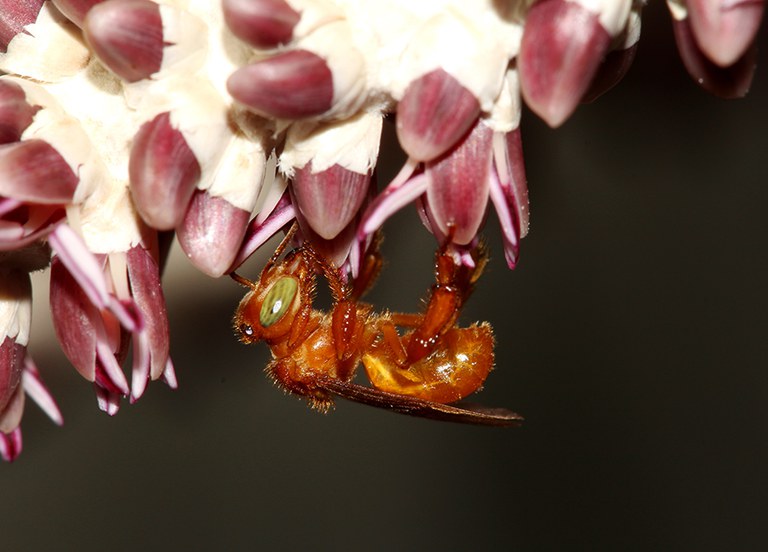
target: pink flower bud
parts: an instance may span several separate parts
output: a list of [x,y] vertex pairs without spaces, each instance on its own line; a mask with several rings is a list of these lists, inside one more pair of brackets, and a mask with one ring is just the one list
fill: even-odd
[[490,192],[490,198],[493,203],[501,226],[505,257],[509,268],[513,269],[517,264],[520,240],[527,235],[530,217],[528,191],[523,156],[521,134],[519,129],[503,134],[498,133],[494,136],[495,164],[496,171],[491,173]]
[[222,4],[225,21],[235,35],[256,48],[269,49],[290,42],[293,36],[293,31],[301,17],[285,0],[223,0]]
[[12,142],[19,141],[23,132],[32,122],[35,114],[40,109],[27,103],[25,94],[21,87],[12,81],[0,79],[0,144],[4,144]]
[[0,344],[0,432],[8,433],[17,427],[21,416],[13,407],[14,401],[18,401],[16,395],[24,393],[20,385],[26,352],[26,346],[18,343],[11,336],[6,336]]
[[163,27],[158,4],[149,0],[113,0],[93,6],[89,11],[83,25],[84,35],[89,45],[105,66],[127,82],[133,82],[147,78],[160,69],[163,57]]
[[476,121],[480,111],[480,104],[471,92],[452,76],[440,68],[418,78],[411,82],[406,89],[403,97],[398,104],[396,121],[398,138],[402,147],[408,155],[419,161],[431,161],[444,153],[458,142]]
[[131,150],[129,164],[129,175],[132,195],[137,209],[144,220],[152,227],[161,230],[168,230],[177,226],[182,220],[201,174],[201,168],[194,154],[180,131],[172,127],[169,113],[165,112],[157,116],[153,120],[143,124],[136,136]]
[[61,13],[78,26],[82,28],[85,17],[88,11],[95,5],[105,1],[106,0],[52,0],[52,2],[58,9]]
[[333,75],[327,63],[322,57],[305,50],[297,50],[278,54],[270,58],[253,63],[234,72],[227,81],[227,87],[231,95],[238,101],[257,113],[268,117],[296,119],[319,115],[331,109],[334,93]]
[[738,61],[727,67],[720,67],[707,58],[700,49],[693,35],[689,18],[680,19],[674,18],[673,23],[674,34],[680,56],[688,72],[695,82],[709,92],[721,98],[732,99],[744,97],[749,92],[756,65],[756,49],[754,45],[746,51]]
[[574,111],[590,84],[610,44],[611,36],[601,24],[598,14],[589,11],[578,2],[566,0],[539,0],[530,9],[526,18],[518,60],[518,65],[522,94],[528,106],[552,127],[560,126]]
[[0,455],[5,461],[12,462],[18,457],[22,450],[22,439],[21,428],[18,428],[7,434],[0,432]]
[[193,264],[203,272],[213,277],[218,277],[228,272],[237,254],[248,226],[250,213],[233,205],[224,198],[212,196],[206,191],[197,190],[194,194],[181,224],[177,229],[177,237],[182,248]]
[[[90,301],[80,286],[63,264],[58,257],[54,257],[51,264],[50,303],[55,332],[64,353],[75,368],[84,378],[116,394],[127,395],[129,391],[127,382],[119,366],[127,353],[127,343],[121,336],[121,331],[116,319],[105,312],[103,313]],[[106,259],[102,255],[102,262]]]
[[721,67],[727,67],[736,63],[744,54],[753,42],[757,33],[764,10],[763,0],[687,0],[688,15],[694,37],[702,52],[713,62]]
[[[140,366],[134,358],[134,376],[131,396],[133,400],[138,399],[143,392],[148,380],[157,380],[164,374],[169,366],[169,330],[165,300],[161,286],[159,266],[150,253],[138,244],[126,252],[127,269],[132,297],[138,309],[142,314],[145,321],[146,343],[138,346],[146,345],[149,356],[147,366]],[[139,340],[142,336],[134,335],[134,339]]]
[[23,389],[21,385],[31,321],[31,285],[29,275],[20,270],[0,270],[0,432],[7,434],[18,428],[23,411],[24,400]]
[[463,245],[467,244],[474,239],[484,219],[488,200],[490,175],[492,158],[492,145],[493,131],[482,123],[478,123],[459,145],[448,154],[436,161],[425,166],[429,182],[426,195],[430,211],[438,228],[443,235],[449,236],[452,242]]
[[[83,377],[95,384],[99,406],[110,415],[117,413],[120,398],[129,394],[132,402],[141,396],[149,380],[164,377],[169,384],[175,387],[175,377],[168,353],[168,323],[157,261],[140,243],[127,251],[96,255],[90,252],[77,234],[66,225],[61,225],[48,237],[55,254],[51,264],[51,283],[50,302],[56,334],[65,354]],[[133,374],[131,391],[120,365],[125,358],[131,341],[133,345]]]
[[34,139],[0,146],[0,195],[23,201],[45,204],[65,204],[71,200],[80,181],[58,151],[43,140]]
[[297,170],[291,184],[291,188],[298,210],[316,233],[326,240],[333,239],[350,223],[367,197],[371,178],[371,174],[361,174],[344,168],[337,164],[323,171],[313,173],[312,164],[310,163]]

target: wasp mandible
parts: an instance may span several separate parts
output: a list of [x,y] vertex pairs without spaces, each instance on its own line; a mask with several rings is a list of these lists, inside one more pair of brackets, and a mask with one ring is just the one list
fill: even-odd
[[[240,341],[247,344],[263,341],[270,347],[273,357],[266,369],[269,376],[286,391],[305,397],[313,408],[325,412],[332,406],[334,396],[410,415],[464,423],[504,426],[518,425],[523,419],[507,409],[447,404],[464,398],[480,388],[494,365],[494,340],[491,326],[486,322],[465,327],[457,327],[458,314],[488,260],[483,247],[473,249],[474,267],[457,264],[445,246],[437,251],[435,266],[436,281],[432,286],[425,312],[416,314],[375,312],[373,306],[358,300],[377,278],[382,263],[378,250],[378,238],[369,248],[358,277],[351,286],[343,280],[338,270],[314,251],[307,241],[281,258],[295,234],[295,224],[265,266],[258,280],[253,282],[232,272],[231,277],[250,290],[241,301],[234,316],[233,324]],[[334,304],[328,313],[313,308],[318,272],[328,281]],[[356,384],[351,381],[361,363],[373,387]]]

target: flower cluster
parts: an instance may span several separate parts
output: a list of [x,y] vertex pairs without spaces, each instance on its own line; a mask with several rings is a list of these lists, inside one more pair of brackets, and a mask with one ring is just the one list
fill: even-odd
[[[469,264],[490,204],[498,213],[507,264],[514,268],[529,218],[520,124],[522,102],[554,128],[564,122],[582,101],[591,101],[616,84],[629,68],[638,43],[642,0],[422,0],[0,0],[0,455],[11,461],[21,450],[20,421],[26,392],[59,424],[62,419],[27,350],[32,296],[28,272],[51,266],[51,310],[58,340],[75,369],[95,386],[99,408],[114,415],[123,397],[138,400],[150,380],[163,379],[173,388],[177,381],[168,352],[169,332],[160,278],[162,244],[172,231],[193,265],[213,278],[231,272],[274,234],[297,220],[299,240],[307,240],[348,278],[356,278],[364,251],[387,217],[414,201],[427,229],[452,252],[457,264]],[[763,11],[763,1],[721,0],[668,0],[682,60],[696,81],[719,96],[734,97],[746,94],[754,67],[754,40]],[[398,175],[378,192],[375,175],[382,129],[391,117],[407,161]],[[120,364],[133,352],[130,384]]]

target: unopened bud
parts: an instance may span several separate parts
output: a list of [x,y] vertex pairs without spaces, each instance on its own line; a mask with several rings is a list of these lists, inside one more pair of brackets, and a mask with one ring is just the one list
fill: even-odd
[[294,29],[301,17],[285,0],[223,0],[222,4],[225,21],[235,35],[256,48],[269,49],[291,41]]
[[23,89],[17,84],[9,80],[0,79],[0,144],[4,144],[20,140],[23,132],[32,122],[34,116],[39,108],[31,105],[27,102]]
[[493,131],[482,123],[478,123],[460,144],[447,155],[433,163],[427,164],[426,172],[430,181],[427,191],[427,197],[429,208],[440,231],[455,243],[465,245],[474,239],[484,219],[488,200],[490,175],[492,156],[492,143]]
[[725,0],[687,0],[688,15],[693,33],[697,43],[704,54],[713,62],[721,67],[727,67],[736,63],[745,53],[753,42],[760,25],[764,9],[763,0],[751,1]]
[[480,105],[472,93],[442,69],[438,69],[415,80],[409,85],[398,105],[397,118],[397,133],[400,144],[408,155],[419,161],[429,161],[438,157],[458,142],[476,121],[480,111]]
[[295,119],[320,115],[331,108],[333,97],[333,77],[326,61],[317,55],[304,50],[297,50],[279,54],[267,59],[253,63],[236,71],[229,79],[227,85],[230,94],[238,101],[257,113],[269,117]]
[[80,180],[56,149],[43,140],[34,139],[0,146],[0,195],[23,201],[47,204],[68,203],[72,198]]
[[163,25],[158,4],[149,0],[113,0],[95,5],[88,13],[83,26],[84,35],[88,43],[104,65],[127,82],[133,82],[147,78],[160,69],[163,57]]
[[161,230],[168,230],[177,226],[182,219],[201,174],[200,165],[181,132],[171,125],[170,114],[166,112],[159,115],[142,126],[136,136],[130,153],[129,172],[132,193],[136,207],[144,220],[152,227]]
[[613,39],[625,26],[631,3],[627,0],[602,0],[596,3],[589,3],[583,0],[540,0],[531,7],[526,18],[518,61],[522,93],[528,106],[552,127],[558,127],[571,115],[586,92]]
[[106,0],[52,0],[52,2],[60,12],[79,27],[83,28],[83,23],[87,13],[93,6]]

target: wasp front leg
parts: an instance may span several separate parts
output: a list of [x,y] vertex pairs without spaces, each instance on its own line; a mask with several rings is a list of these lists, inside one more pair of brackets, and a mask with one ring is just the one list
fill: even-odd
[[372,285],[379,273],[382,263],[378,247],[380,239],[377,235],[366,253],[359,276],[352,285],[343,280],[338,269],[315,252],[309,244],[305,244],[306,255],[311,259],[318,271],[322,272],[329,286],[334,302],[331,314],[331,329],[336,350],[336,357],[340,362],[349,361],[374,339],[374,334],[370,328],[365,328],[365,323],[371,313],[371,307],[357,302],[360,296]]

